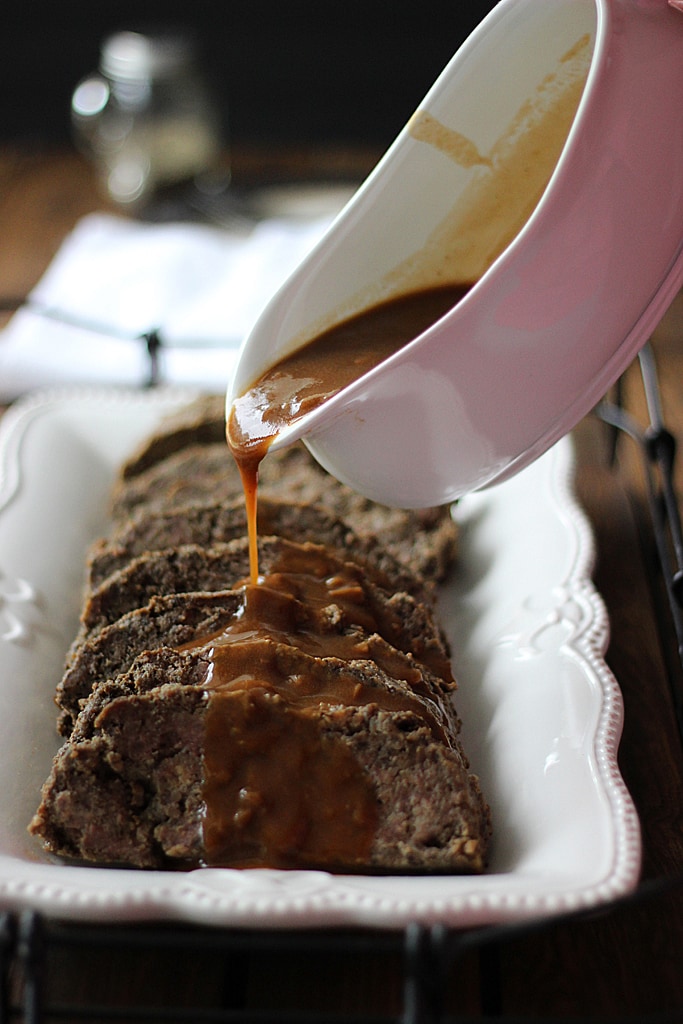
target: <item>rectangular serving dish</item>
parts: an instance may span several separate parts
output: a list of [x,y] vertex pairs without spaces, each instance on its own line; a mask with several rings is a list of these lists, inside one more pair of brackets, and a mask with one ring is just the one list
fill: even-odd
[[453,511],[462,528],[458,567],[439,595],[439,615],[452,644],[464,743],[493,811],[494,839],[490,868],[484,876],[344,876],[315,871],[200,869],[184,873],[72,866],[45,855],[26,830],[58,744],[53,696],[78,621],[86,548],[107,526],[107,494],[119,463],[165,414],[193,396],[189,391],[79,391],[40,394],[16,404],[0,423],[0,906],[12,910],[31,908],[53,916],[91,921],[174,920],[242,927],[310,927],[338,925],[398,928],[413,922],[461,927],[541,916],[600,905],[630,891],[638,882],[641,854],[639,821],[616,764],[623,710],[620,689],[603,659],[609,632],[604,606],[590,580],[594,546],[589,526],[572,493],[573,452],[566,438],[528,469],[501,485],[463,499]]

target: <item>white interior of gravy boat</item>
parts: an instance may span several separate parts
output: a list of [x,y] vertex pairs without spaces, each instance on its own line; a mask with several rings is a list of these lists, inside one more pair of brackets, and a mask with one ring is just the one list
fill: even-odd
[[302,436],[321,465],[362,493],[385,504],[412,507],[442,503],[510,476],[543,452],[588,412],[642,346],[683,280],[683,103],[683,16],[660,0],[502,0],[457,53],[388,152],[318,245],[274,297],[244,343],[227,397],[228,405],[274,363],[330,325],[393,295],[454,279],[477,279],[468,295],[428,331],[282,434],[274,449]]

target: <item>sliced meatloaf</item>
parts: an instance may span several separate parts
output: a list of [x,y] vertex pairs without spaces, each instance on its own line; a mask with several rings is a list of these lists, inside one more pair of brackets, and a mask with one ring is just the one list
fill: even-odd
[[161,646],[178,647],[191,642],[199,637],[212,634],[226,625],[242,606],[242,595],[236,590],[211,594],[179,595],[154,597],[146,606],[130,613],[83,642],[76,642],[68,654],[66,671],[57,686],[56,701],[60,709],[59,730],[65,736],[72,727],[83,700],[87,698],[98,680],[112,677],[127,669],[141,651]]
[[[244,591],[228,589],[214,592],[183,592],[152,597],[148,602],[87,635],[79,635],[68,654],[65,674],[57,688],[57,702],[63,713],[61,728],[62,733],[71,727],[80,705],[97,681],[127,669],[136,655],[143,650],[161,646],[182,646],[203,635],[208,636],[222,629],[244,610]],[[427,606],[404,593],[390,594],[364,579],[360,571],[349,575],[335,592],[334,577],[323,593],[316,597],[316,607],[311,607],[296,595],[297,579],[283,588],[292,595],[287,607],[289,631],[317,629],[329,637],[330,633],[358,629],[369,635],[376,633],[398,650],[412,655],[447,683],[452,681],[448,651],[441,631]]]
[[225,418],[225,394],[202,394],[193,401],[181,407],[177,412],[167,415],[157,429],[148,436],[123,463],[120,472],[120,478],[127,479],[134,477],[189,445],[207,445],[225,442],[226,431]]
[[[397,587],[412,593],[416,576],[421,578],[421,586],[429,590],[446,574],[453,562],[454,546],[449,542],[446,530],[442,535],[432,534],[431,543],[421,538],[417,528],[412,543],[392,544],[392,537],[381,534],[359,534],[352,525],[322,506],[301,504],[258,496],[258,527],[261,536],[279,536],[297,542],[312,542],[326,547],[341,557],[368,566],[368,572],[379,572],[396,581]],[[247,527],[244,499],[240,497],[230,502],[193,506],[183,509],[138,513],[92,545],[88,556],[87,587],[96,588],[110,574],[122,568],[134,558],[149,552],[192,544],[208,547],[246,537]],[[428,570],[437,563],[441,567],[436,577]]]
[[[152,597],[190,591],[212,591],[228,589],[244,583],[250,574],[249,538],[241,537],[231,541],[206,547],[198,544],[188,544],[149,551],[135,557],[105,578],[98,586],[88,592],[81,616],[83,631],[88,632],[112,622],[127,612],[146,604]],[[296,557],[299,573],[310,573],[320,577],[348,570],[348,562],[343,561],[327,548],[309,543],[295,544],[280,536],[263,536],[258,539],[259,570],[263,576],[280,571]],[[368,561],[359,565],[356,561],[354,571],[362,579],[366,578],[388,594],[406,592],[425,605],[431,606],[432,596],[419,576],[414,576],[394,563],[385,564],[382,569]]]
[[[447,507],[412,510],[393,509],[364,498],[323,470],[302,444],[269,455],[263,462],[259,472],[259,500],[282,500],[284,495],[289,503],[302,506],[318,506],[347,523],[360,538],[382,538],[383,545],[401,561],[433,580],[443,580],[453,560],[457,544],[457,529]],[[211,445],[186,447],[131,479],[120,479],[113,494],[112,512],[115,523],[126,524],[132,516],[181,511],[206,505],[227,504],[242,496],[241,479],[225,443]]]
[[78,862],[172,869],[211,865],[319,868],[349,871],[480,871],[485,867],[491,829],[488,807],[462,749],[448,646],[435,615],[435,587],[447,574],[455,556],[456,530],[447,508],[405,512],[368,502],[323,472],[302,445],[265,459],[259,476],[259,580],[252,584],[242,483],[225,445],[223,399],[211,396],[168,418],[122,467],[112,491],[112,530],[92,546],[88,559],[80,628],[71,646],[56,694],[62,743],[29,830],[52,852]]
[[[217,688],[206,682],[211,657],[205,649],[182,652],[163,651],[141,655],[128,673],[95,688],[71,736],[57,756],[31,829],[52,852],[78,860],[157,868],[202,865],[304,867],[335,869],[480,871],[485,863],[490,831],[489,814],[476,777],[472,775],[457,736],[458,727],[442,696],[420,697],[405,682],[388,677],[373,661],[314,658],[283,645],[272,645],[269,654],[288,699],[278,699],[271,686],[260,684],[258,674],[246,684],[241,676]],[[353,704],[338,698],[350,682],[363,697]],[[230,771],[222,754],[215,765],[216,750],[231,749]],[[252,759],[243,755],[248,749],[259,755]],[[255,662],[265,665],[263,652]],[[305,690],[296,691],[305,677]]]

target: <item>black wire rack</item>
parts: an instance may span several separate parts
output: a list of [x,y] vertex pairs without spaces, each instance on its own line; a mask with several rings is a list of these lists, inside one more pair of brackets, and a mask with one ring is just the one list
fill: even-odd
[[[252,931],[156,925],[93,926],[49,920],[33,912],[0,915],[0,1021],[4,1024],[61,1024],[123,1022],[130,1024],[472,1024],[488,1020],[504,1024],[529,1024],[531,1018],[502,1013],[501,955],[513,944],[565,924],[589,925],[596,911],[585,911],[561,917],[457,932],[443,927],[408,926],[403,932],[343,931]],[[361,957],[370,962],[390,961],[400,981],[400,991],[390,1010],[371,1013],[300,1008],[255,1009],[249,1006],[244,981],[250,960],[264,955],[293,957],[303,965],[326,959],[336,966]],[[123,952],[174,959],[179,971],[191,970],[196,959],[203,964],[211,957],[221,973],[221,993],[208,1005],[203,1001],[181,1006],[172,998],[121,1002],[62,1000],[51,993],[50,978],[64,953],[78,960],[99,953],[110,959]],[[476,1014],[455,1014],[446,1007],[449,979],[461,960],[471,956],[476,957],[480,1007]],[[639,906],[663,903],[683,890],[683,878],[643,883],[637,891],[609,906],[607,914],[632,914]],[[683,1008],[629,1016],[628,1007],[617,1019],[621,1024],[681,1024]],[[605,1024],[605,1017],[572,1017],[547,1015],[542,1018],[548,1024]],[[149,992],[155,992],[154,977],[149,975]]]
[[[399,932],[339,930],[319,931],[239,930],[168,924],[91,925],[49,919],[33,912],[0,914],[0,1024],[62,1024],[120,1022],[131,1024],[354,1024],[463,1024],[485,1020],[519,1024],[530,1019],[503,1014],[501,955],[513,945],[567,923],[588,928],[596,912],[588,910],[552,918],[459,931],[414,925]],[[683,534],[674,480],[677,441],[664,425],[654,353],[647,345],[639,358],[649,413],[649,424],[641,428],[622,407],[620,386],[594,410],[611,433],[613,458],[623,438],[630,438],[641,453],[657,563],[653,568],[667,598],[661,629],[676,636],[677,658],[669,666],[670,693],[682,744],[683,738]],[[249,1007],[244,983],[250,960],[264,955],[296,957],[301,964],[323,957],[336,964],[358,957],[391,961],[400,988],[387,1012],[355,1013],[334,1008],[320,1011],[303,1008],[258,1010]],[[200,999],[192,1005],[142,999],[125,1003],[55,997],[51,981],[65,954],[79,960],[99,954],[114,959],[121,951],[141,958],[151,953],[172,958],[182,972],[211,958],[221,978],[221,991],[209,1004]],[[634,892],[612,903],[601,912],[613,915],[636,913],[644,906],[652,909],[683,897],[683,876],[642,882]],[[447,999],[452,971],[467,958],[476,960],[479,1007],[476,1016],[453,1015]],[[682,1007],[667,1011],[614,1018],[625,1024],[679,1024],[683,1019]],[[150,357],[149,385],[158,382],[158,331],[140,338]],[[562,1018],[557,1023],[597,1024],[605,1018]],[[98,325],[78,325],[87,329],[107,331]],[[15,308],[22,303],[5,303],[0,306]],[[550,1024],[556,1019],[546,1015],[542,1019]]]
[[[596,409],[597,415],[613,429],[612,460],[622,436],[627,436],[636,444],[641,456],[649,510],[657,556],[656,572],[665,590],[667,607],[657,619],[672,628],[676,639],[677,655],[675,662],[668,665],[671,697],[680,738],[683,743],[683,687],[680,674],[683,663],[683,532],[674,476],[677,454],[677,439],[665,426],[656,361],[652,346],[648,344],[640,351],[639,360],[649,419],[646,428],[640,425],[623,409],[619,384],[613,401],[604,400]],[[666,657],[668,646],[663,641],[662,648]]]

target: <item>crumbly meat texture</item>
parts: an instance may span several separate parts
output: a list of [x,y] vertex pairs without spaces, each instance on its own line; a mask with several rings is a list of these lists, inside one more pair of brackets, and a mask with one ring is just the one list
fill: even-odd
[[[187,544],[150,551],[134,557],[121,568],[111,573],[87,594],[81,616],[82,629],[87,632],[111,623],[127,612],[145,605],[153,596],[190,591],[216,591],[239,585],[249,576],[250,568],[248,538],[243,536],[226,543],[218,543],[207,547],[199,544]],[[421,577],[400,568],[391,573],[392,565],[386,563],[383,570],[367,560],[363,565],[369,579],[386,592],[406,592],[426,605],[430,605],[432,596]],[[261,537],[258,542],[260,572],[266,574],[275,571],[291,545],[284,537]],[[343,562],[320,545],[309,543],[301,546],[312,558],[324,558],[328,573],[343,566]]]
[[110,678],[126,670],[141,651],[161,646],[178,647],[215,633],[227,625],[242,606],[241,595],[233,590],[211,594],[187,594],[154,597],[144,608],[138,608],[83,641],[77,640],[67,656],[67,665],[56,691],[56,701],[60,710],[59,731],[65,736],[72,728],[82,703],[88,697],[97,680]]
[[[345,558],[367,567],[371,574],[378,572],[392,579],[398,589],[414,592],[416,578],[421,590],[429,591],[449,573],[455,556],[455,539],[448,530],[433,532],[429,540],[415,536],[410,544],[396,544],[381,532],[362,535],[344,519],[321,506],[260,497],[258,503],[258,528],[261,536],[278,536],[300,543],[317,543]],[[243,496],[224,503],[218,502],[172,510],[140,511],[92,544],[87,561],[87,588],[95,588],[112,573],[125,567],[133,558],[151,552],[193,544],[209,547],[244,538],[248,529]],[[438,565],[433,574],[424,568]]]
[[[80,861],[148,868],[194,867],[202,863],[202,737],[207,698],[203,691],[166,687],[140,696],[120,697],[108,703],[100,718],[95,736],[87,741],[70,740],[58,754],[41,804],[30,826],[52,853]],[[489,818],[476,777],[467,770],[458,750],[435,742],[417,715],[364,708],[330,708],[320,712],[320,731],[337,742],[346,743],[373,783],[379,810],[379,819],[366,870],[399,871],[479,872],[485,868],[490,831]]]
[[[60,730],[64,735],[72,726],[81,704],[98,680],[126,670],[139,652],[161,646],[181,646],[204,636],[210,636],[229,624],[242,607],[242,595],[237,589],[213,592],[186,592],[152,597],[144,606],[135,608],[94,632],[77,637],[68,655],[66,669],[57,689],[56,698],[61,711]],[[364,587],[368,605],[376,614],[380,635],[400,651],[408,652],[448,683],[452,679],[448,652],[443,635],[428,607],[405,593],[389,594],[366,581]],[[347,610],[331,602],[326,608],[318,610],[315,616],[316,629],[329,633],[364,627],[361,620],[353,621],[354,608]],[[305,606],[300,607],[300,626],[309,627],[312,613]]]
[[[403,695],[403,703],[422,711],[447,743],[458,743],[461,723],[450,696],[452,688],[444,685],[443,680],[420,668],[420,686],[415,683],[416,666],[410,657],[403,656],[378,636],[364,637],[358,633],[356,657],[345,659],[333,656],[317,656],[277,639],[265,637],[251,644],[254,663],[274,669],[283,681],[284,686],[298,688],[295,680],[306,677],[308,690],[314,690],[330,703],[335,684],[342,676],[353,679],[368,695],[369,703],[381,705],[383,700]],[[112,678],[97,682],[84,702],[69,738],[80,740],[93,737],[101,713],[109,702],[123,696],[146,693],[168,684],[205,688],[211,664],[210,644],[182,650],[165,647],[143,651],[134,660],[128,670]]]
[[[213,696],[200,685],[208,663],[201,651],[181,653],[168,651],[142,655],[126,675],[99,685],[86,704],[73,733],[58,754],[30,828],[52,852],[77,860],[152,868],[187,867],[202,863],[202,741],[204,719]],[[405,684],[388,678],[371,662],[358,662],[342,665],[332,659],[318,660],[315,669],[322,689],[335,673],[353,671],[363,683],[377,688],[378,700],[356,708],[322,704],[315,712],[321,736],[346,745],[372,785],[378,808],[378,821],[367,866],[371,870],[411,871],[415,870],[480,871],[484,868],[490,832],[489,811],[457,737],[458,723],[442,719],[449,743],[436,738],[417,701],[414,709],[395,711],[380,707],[383,691],[405,689]],[[280,656],[288,663],[293,654],[283,649]]]
[[131,479],[189,445],[208,445],[225,442],[225,394],[202,394],[193,401],[183,406],[176,412],[165,417],[159,428],[147,437],[125,461],[121,467],[120,474],[121,479]]
[[[318,506],[347,523],[360,538],[382,538],[382,544],[402,562],[436,582],[445,578],[457,549],[457,528],[447,507],[406,510],[390,508],[361,496],[322,469],[302,444],[271,454],[262,464],[259,474],[259,498],[279,500],[285,494],[288,502],[303,506]],[[112,502],[112,515],[116,523],[125,524],[135,515],[144,515],[232,502],[242,494],[241,479],[225,443],[209,445],[193,445],[182,449],[131,479],[121,477],[115,486]]]
[[43,798],[29,828],[51,852],[74,860],[103,864],[119,864],[135,867],[168,867],[173,861],[194,864],[201,856],[202,763],[205,693],[200,689],[169,685],[146,694],[110,700],[94,736],[86,741],[70,738],[56,755],[50,776],[43,787]]

